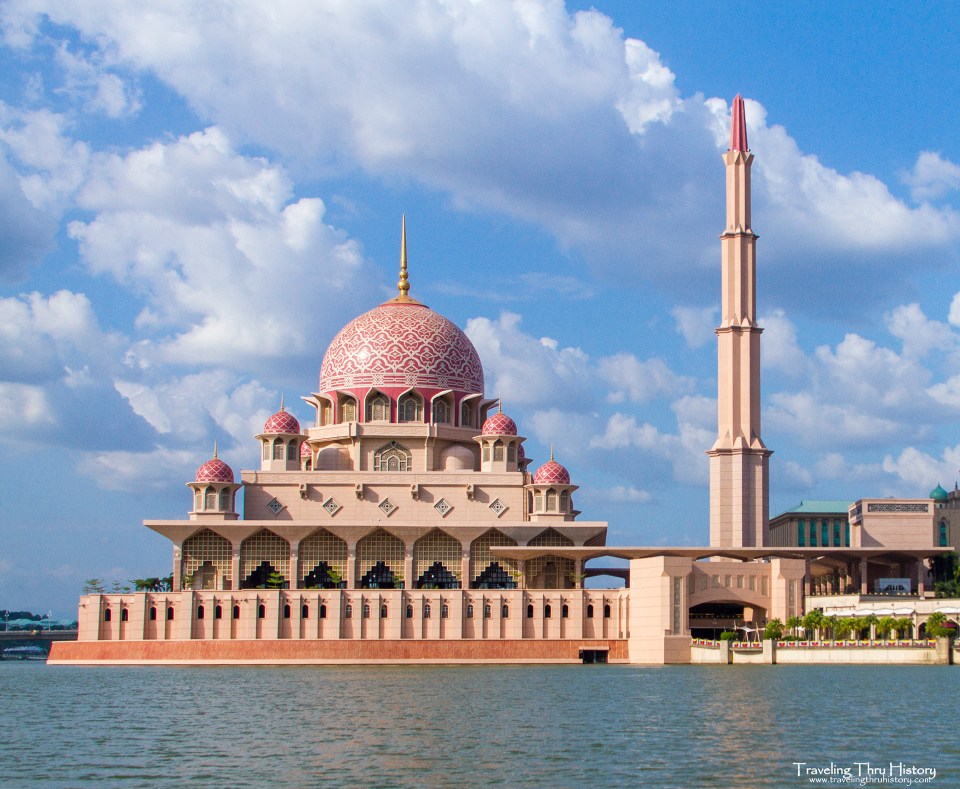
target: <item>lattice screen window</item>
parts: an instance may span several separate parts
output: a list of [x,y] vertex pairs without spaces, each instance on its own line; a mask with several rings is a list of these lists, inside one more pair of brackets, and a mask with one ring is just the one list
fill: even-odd
[[410,394],[400,399],[398,406],[398,411],[399,421],[404,422],[415,422],[423,420],[423,409],[422,402],[417,396]]
[[321,530],[301,541],[299,553],[300,561],[300,586],[303,586],[303,580],[308,575],[323,561],[345,579],[347,574],[347,546],[343,540],[325,530]]
[[351,422],[356,421],[357,409],[356,401],[352,399],[346,399],[340,404],[341,423]]
[[367,421],[388,421],[390,417],[390,403],[388,398],[384,395],[378,394],[368,402],[367,411]]
[[245,579],[264,561],[269,562],[272,567],[289,581],[290,577],[290,549],[287,541],[264,529],[245,539],[241,545],[241,578]]
[[378,562],[383,562],[397,578],[402,577],[404,564],[404,544],[400,539],[382,529],[379,529],[358,541],[356,553],[356,576],[359,580]]
[[422,574],[436,562],[440,562],[453,575],[460,576],[462,548],[459,541],[439,529],[435,529],[416,541],[413,552],[414,570],[414,577],[409,588],[419,579]]
[[528,546],[552,546],[561,547],[565,546],[569,547],[574,545],[573,540],[563,535],[551,528],[542,532],[529,541]]
[[527,560],[525,566],[525,575],[528,588],[560,589],[573,587],[572,575],[575,571],[575,563],[573,559],[548,555]]
[[491,563],[495,561],[508,572],[515,573],[519,570],[516,560],[493,556],[490,550],[491,546],[517,546],[517,541],[507,536],[498,530],[493,529],[476,538],[470,546],[470,582],[475,582],[480,574],[484,572]]
[[412,460],[412,456],[409,450],[395,442],[389,442],[391,443],[377,450],[374,455],[374,471],[407,471],[411,470]]
[[432,407],[433,415],[433,419],[434,423],[442,424],[446,424],[450,422],[450,408],[448,403],[443,400],[435,400]]
[[204,529],[185,540],[182,547],[182,572],[184,576],[196,574],[197,570],[206,562],[210,562],[218,575],[226,581],[225,586],[232,580],[232,556],[231,545],[228,540],[208,529]]

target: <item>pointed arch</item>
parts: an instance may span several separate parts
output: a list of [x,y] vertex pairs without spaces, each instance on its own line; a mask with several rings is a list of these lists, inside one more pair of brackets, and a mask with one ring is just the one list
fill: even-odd
[[428,588],[451,589],[458,588],[462,553],[462,546],[460,541],[440,529],[434,529],[414,542],[413,553],[414,577],[411,581],[416,588]]
[[216,588],[216,576],[221,579],[221,588],[230,588],[232,577],[232,550],[230,541],[208,528],[204,528],[184,540],[181,551],[181,577],[195,576],[201,567],[208,564],[214,573],[213,586],[206,586],[202,578],[200,588]]
[[517,587],[518,566],[515,560],[494,556],[490,549],[494,546],[516,546],[518,542],[495,528],[489,530],[475,539],[470,545],[470,558],[469,581],[470,588],[481,589],[511,589]]
[[262,529],[242,541],[240,550],[241,579],[241,588],[262,588],[266,586],[271,573],[279,573],[283,578],[284,585],[288,586],[290,579],[290,547],[287,541],[267,529]]
[[395,588],[403,575],[404,553],[404,542],[384,529],[379,528],[358,541],[356,551],[356,576],[359,580],[357,585],[363,588]]
[[377,422],[390,421],[391,413],[391,406],[389,397],[385,394],[375,389],[371,389],[366,398],[365,413],[365,421],[370,422]]
[[412,470],[412,452],[394,440],[375,451],[373,467],[373,471],[399,471],[403,472]]

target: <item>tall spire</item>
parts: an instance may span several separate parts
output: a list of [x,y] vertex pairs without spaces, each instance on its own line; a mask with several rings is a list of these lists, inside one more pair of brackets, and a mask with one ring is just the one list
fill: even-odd
[[218,458],[218,448],[217,441],[215,440],[213,452],[213,458],[216,459]]
[[405,301],[409,298],[409,291],[410,287],[407,269],[407,249],[406,238],[405,215],[402,215],[401,236],[400,278],[398,282],[398,289],[399,293],[398,300]]
[[730,150],[745,152],[749,150],[747,139],[747,133],[745,117],[745,109],[742,96],[738,93],[733,101],[732,110],[732,120]]
[[281,395],[281,399],[280,410],[281,412],[285,411],[284,396],[283,392]]

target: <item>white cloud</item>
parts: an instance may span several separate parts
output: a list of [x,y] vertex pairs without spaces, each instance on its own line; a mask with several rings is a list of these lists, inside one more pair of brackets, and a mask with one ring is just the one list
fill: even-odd
[[956,478],[957,469],[960,464],[960,445],[943,449],[940,460],[914,447],[906,447],[895,459],[891,454],[884,457],[882,466],[884,471],[895,476],[913,489],[905,495],[924,497],[936,484]]
[[960,189],[960,166],[942,157],[939,152],[921,151],[912,171],[902,174],[902,179],[910,188],[912,198],[916,201],[933,201],[943,197],[952,192]]
[[715,328],[718,322],[719,310],[718,306],[700,307],[691,307],[677,306],[670,311],[675,320],[676,329],[683,337],[687,345],[692,348],[700,348],[715,338]]
[[[168,489],[178,483],[182,484],[193,478],[193,474],[206,457],[198,462],[196,452],[189,450],[175,450],[163,447],[157,447],[151,451],[143,452],[121,451],[107,451],[87,454],[81,458],[78,468],[80,472],[94,481],[99,486],[109,490],[137,491],[145,488],[155,490]],[[231,463],[229,457],[224,457],[225,462]]]
[[[343,311],[353,309],[355,290],[363,262],[359,245],[340,231],[323,223],[324,205],[317,197],[291,201],[292,185],[284,171],[260,159],[237,155],[222,132],[213,128],[166,143],[157,143],[125,155],[97,156],[78,198],[80,206],[96,213],[91,222],[75,221],[68,227],[92,273],[107,273],[142,296],[146,303],[137,318],[137,326],[147,337],[132,350],[133,357],[176,363],[226,365],[252,370],[255,360],[296,356],[312,349],[315,336],[336,331]],[[337,311],[314,309],[314,291],[302,285],[307,277],[322,282],[337,302]]]
[[945,355],[957,347],[957,337],[948,324],[928,319],[917,302],[897,307],[885,317],[888,330],[902,341],[904,355],[913,358],[921,358],[932,350],[938,350]]
[[641,360],[629,353],[619,353],[613,356],[600,359],[598,365],[600,376],[614,388],[608,397],[611,402],[622,402],[626,396],[633,402],[640,403],[659,396],[674,396],[681,393],[691,391],[694,385],[694,379],[673,373],[662,359],[656,358]]
[[638,504],[644,504],[652,502],[652,496],[648,491],[639,489],[631,485],[627,486],[618,485],[605,490],[597,491],[595,495],[596,499],[606,499],[615,503]]
[[808,392],[776,392],[770,398],[771,405],[766,414],[767,424],[779,431],[793,435],[801,444],[809,447],[840,446],[849,443],[861,445],[868,443],[888,441],[900,432],[901,427],[896,421],[862,412],[858,407],[846,404],[840,405],[818,400]]
[[761,368],[779,370],[797,377],[809,376],[811,372],[811,363],[798,344],[795,326],[782,309],[776,309],[759,317],[759,323],[764,329],[761,344]]
[[40,425],[54,425],[56,421],[52,405],[48,400],[43,388],[21,384],[0,382],[0,432],[18,434]]
[[70,51],[66,44],[62,43],[56,54],[57,63],[64,70],[65,76],[64,85],[61,90],[80,100],[88,111],[94,113],[101,112],[110,118],[119,118],[136,114],[142,106],[139,90],[134,86],[127,85],[119,75],[106,70],[103,56],[101,52],[93,59],[89,59],[80,54]]

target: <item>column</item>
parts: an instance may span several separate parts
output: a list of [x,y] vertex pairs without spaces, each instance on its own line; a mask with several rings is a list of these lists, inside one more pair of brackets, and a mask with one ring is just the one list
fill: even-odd
[[868,560],[865,558],[861,558],[859,567],[860,569],[860,594],[868,594]]
[[181,589],[182,565],[182,542],[175,542],[173,545],[172,591],[179,592]]
[[461,589],[469,589],[471,580],[470,575],[470,554],[469,549],[465,548],[462,550],[460,571],[461,579]]
[[239,543],[231,543],[232,548],[231,563],[232,589],[239,590],[242,584],[241,571],[241,555]]
[[352,589],[356,588],[356,541],[349,541],[347,547],[346,589]]
[[299,541],[290,541],[290,565],[289,570],[290,576],[288,589],[300,589],[299,554]]
[[405,583],[405,589],[410,590],[416,588],[416,578],[414,578],[413,547],[413,542],[404,542],[404,559],[403,572]]

